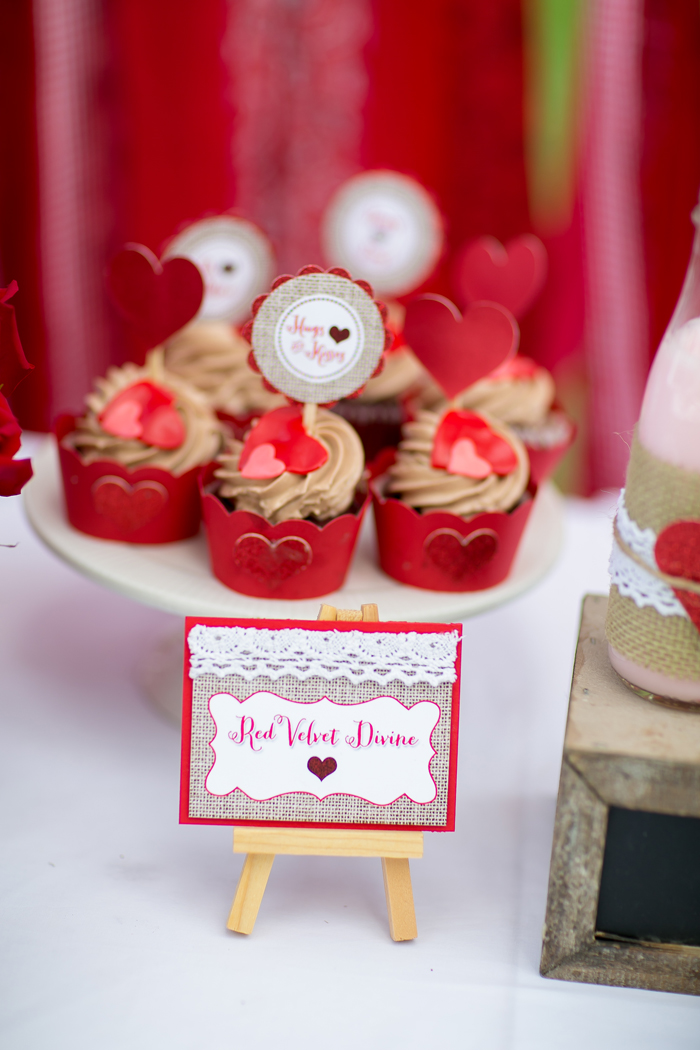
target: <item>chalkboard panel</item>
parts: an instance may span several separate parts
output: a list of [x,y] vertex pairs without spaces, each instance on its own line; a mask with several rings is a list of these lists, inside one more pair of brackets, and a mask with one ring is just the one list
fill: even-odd
[[612,806],[609,811],[608,827],[599,896],[596,931],[608,935],[654,942],[686,944],[700,946],[700,819],[624,809]]

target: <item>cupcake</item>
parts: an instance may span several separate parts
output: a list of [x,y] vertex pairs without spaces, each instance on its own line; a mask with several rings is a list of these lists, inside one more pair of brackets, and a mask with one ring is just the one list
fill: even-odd
[[197,321],[186,326],[165,344],[165,365],[168,371],[182,378],[198,389],[206,398],[211,407],[229,424],[237,438],[242,437],[253,419],[271,409],[287,403],[285,398],[266,389],[260,376],[248,366],[250,346],[233,325],[225,321]]
[[525,445],[530,457],[532,478],[537,485],[549,477],[575,436],[575,425],[562,410],[556,406],[554,380],[549,372],[529,358],[517,355],[461,393],[455,400],[455,406],[486,414],[509,425]]
[[342,587],[369,498],[361,485],[364,466],[363,446],[353,427],[333,412],[314,406],[291,405],[265,414],[252,427],[243,442],[232,439],[202,479],[203,510],[214,574],[230,588],[252,596],[300,599],[325,594]]
[[420,411],[415,421],[405,423],[395,462],[384,476],[372,482],[380,561],[383,570],[401,582],[428,589],[456,591],[480,590],[501,582],[508,574],[532,505],[533,489],[528,486],[530,469],[527,451],[518,436],[506,424],[483,413],[451,409],[441,415],[429,410]]
[[393,345],[385,352],[382,371],[368,380],[361,393],[355,398],[341,401],[333,409],[353,425],[360,435],[367,460],[372,461],[384,448],[396,448],[401,438],[401,426],[414,415],[411,408],[414,399],[419,400],[424,391],[435,389],[434,382],[403,339],[403,323],[405,310],[399,303],[391,302],[387,304],[388,314],[387,326],[394,336]]
[[222,447],[222,428],[202,394],[181,378],[163,369],[161,351],[152,351],[143,367],[132,364],[110,369],[106,377],[96,380],[95,389],[86,399],[87,411],[83,417],[62,416],[56,425],[69,521],[79,530],[101,538],[138,543],[159,543],[183,539],[195,534],[201,522],[196,478],[201,466],[213,459]]

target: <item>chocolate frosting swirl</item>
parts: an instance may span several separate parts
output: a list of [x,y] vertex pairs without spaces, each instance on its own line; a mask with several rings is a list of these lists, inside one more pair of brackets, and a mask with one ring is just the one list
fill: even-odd
[[415,421],[403,425],[403,439],[399,445],[397,459],[390,469],[387,492],[398,495],[403,502],[419,510],[442,510],[464,517],[487,511],[507,511],[516,505],[525,491],[529,476],[529,459],[522,442],[506,425],[481,413],[494,432],[506,441],[514,451],[518,462],[513,472],[505,477],[493,473],[481,480],[450,473],[446,470],[432,467],[431,460],[433,446],[441,415],[431,411],[421,411]]
[[[161,350],[154,350],[148,356],[146,364],[142,367],[129,363],[120,368],[109,368],[106,378],[98,378],[95,382],[96,390],[86,397],[87,414],[76,422],[76,429],[62,440],[63,447],[74,449],[85,464],[100,460],[113,460],[132,470],[144,467],[157,467],[179,476],[198,465],[204,464],[214,459],[221,446],[223,438],[221,425],[213,414],[202,394],[179,377],[163,370]],[[144,443],[137,439],[124,439],[104,432],[98,417],[110,401],[125,388],[142,381],[150,381],[175,395],[174,407],[183,419],[186,435],[182,445],[174,449],[161,449]]]
[[243,443],[233,440],[229,442],[226,449],[217,459],[221,465],[214,475],[222,481],[217,492],[220,496],[234,500],[237,509],[257,513],[274,524],[286,520],[312,517],[322,521],[338,516],[349,508],[364,468],[364,455],[361,442],[354,428],[336,414],[319,408],[314,423],[307,431],[328,450],[328,460],[319,469],[304,475],[285,472],[278,477],[270,479],[256,479],[243,477],[237,470]]
[[492,375],[483,378],[463,392],[457,397],[454,407],[488,414],[508,424],[531,426],[541,424],[546,420],[555,395],[554,381],[550,373],[542,367],[537,367],[532,377],[517,377]]
[[407,346],[386,355],[384,367],[381,373],[374,378],[369,379],[357,400],[364,402],[373,403],[391,398],[410,394],[429,381],[429,375]]
[[248,366],[249,344],[230,324],[220,321],[190,323],[165,344],[165,363],[168,370],[186,380],[203,393],[211,405],[234,416],[243,417],[256,412],[261,413],[287,404],[286,398],[265,389],[261,377]]

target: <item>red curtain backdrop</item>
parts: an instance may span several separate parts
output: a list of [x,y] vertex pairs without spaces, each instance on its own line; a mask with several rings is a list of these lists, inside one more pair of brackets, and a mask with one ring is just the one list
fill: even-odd
[[[532,230],[525,165],[523,23],[521,0],[435,0],[429,5],[396,0],[202,0],[196,5],[155,0],[104,4],[96,0],[0,0],[0,80],[6,105],[1,128],[0,262],[4,281],[18,279],[17,321],[35,373],[19,388],[14,405],[26,427],[46,429],[57,410],[78,407],[93,377],[134,353],[103,292],[102,276],[107,259],[123,241],[142,241],[157,251],[180,226],[203,215],[233,208],[265,228],[275,244],[281,272],[318,259],[318,220],[334,188],[357,170],[385,166],[415,175],[433,192],[446,218],[449,246],[431,287],[450,295],[450,267],[455,251],[470,237],[490,232],[502,240]],[[522,348],[564,377],[571,362],[581,388],[586,384],[594,437],[580,487],[620,484],[624,461],[613,433],[628,426],[648,363],[672,310],[687,262],[692,232],[688,220],[700,183],[700,10],[694,0],[593,0],[587,5],[591,29],[587,120],[599,110],[609,122],[616,113],[629,148],[582,123],[579,193],[570,228],[545,236],[551,269],[545,294],[523,325]],[[637,51],[626,67],[626,111],[601,66],[621,14],[639,29]],[[641,306],[637,310],[626,271],[617,298],[596,287],[607,265],[616,281],[630,230],[641,262]],[[619,189],[629,177],[633,192],[625,220],[606,227],[598,190],[608,178]],[[629,350],[627,365],[612,344],[607,309]]]

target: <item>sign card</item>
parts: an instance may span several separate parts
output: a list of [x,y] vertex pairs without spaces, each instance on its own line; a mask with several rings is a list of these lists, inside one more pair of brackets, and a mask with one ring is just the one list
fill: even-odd
[[186,627],[180,822],[301,826],[453,830],[460,675],[461,625],[361,622],[187,618]]
[[345,267],[356,277],[369,281],[377,293],[384,296],[404,295],[414,290],[431,275],[441,255],[444,239],[442,217],[431,196],[420,183],[408,176],[392,171],[366,171],[347,180],[333,197],[324,216],[322,234],[325,256],[332,265]]
[[204,219],[191,225],[174,237],[167,247],[164,258],[186,257],[196,264],[204,279],[205,295],[197,319],[206,321],[223,320],[237,324],[249,317],[251,301],[268,287],[274,271],[274,255],[271,243],[263,232],[251,222],[231,215],[221,215]]

